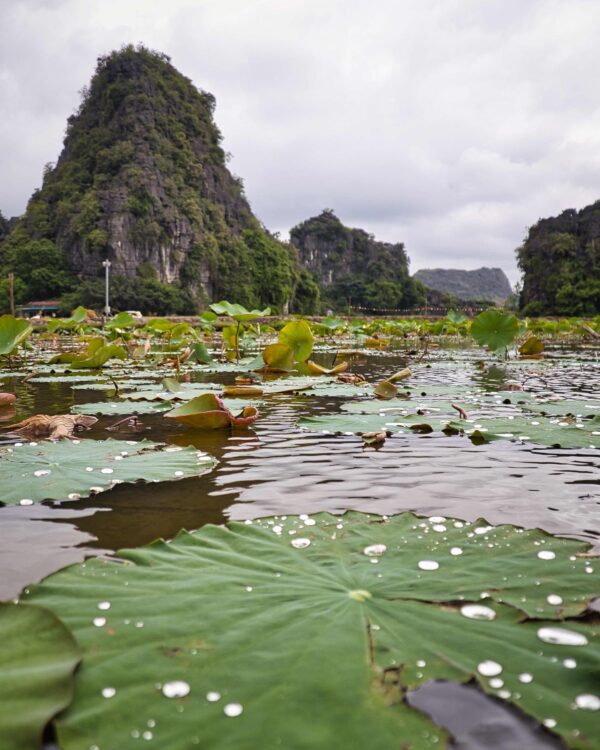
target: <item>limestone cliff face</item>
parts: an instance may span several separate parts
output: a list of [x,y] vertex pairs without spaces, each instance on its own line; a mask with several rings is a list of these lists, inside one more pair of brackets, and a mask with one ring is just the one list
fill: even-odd
[[510,283],[503,270],[499,268],[483,267],[475,270],[448,269],[423,269],[416,272],[414,278],[432,289],[449,294],[466,301],[477,300],[485,300],[501,304],[511,295],[511,288]]
[[[102,58],[77,113],[69,118],[64,147],[55,166],[47,166],[42,188],[33,195],[20,225],[31,239],[49,238],[66,252],[72,271],[82,278],[97,276],[104,258],[111,259],[113,272],[130,278],[139,275],[179,284],[201,298],[229,297],[244,304],[282,306],[292,298],[299,268],[293,254],[264,230],[251,211],[240,181],[228,171],[219,131],[213,120],[214,96],[199,90],[173,67],[166,56],[141,48],[127,47]],[[265,285],[263,269],[265,253],[277,268],[277,284]]]
[[379,309],[411,306],[421,300],[421,288],[410,279],[408,271],[408,259],[402,243],[390,243],[378,241],[362,229],[346,227],[331,210],[325,210],[318,216],[307,220],[290,230],[290,240],[298,250],[300,262],[304,268],[311,272],[320,286],[324,303],[339,310],[349,306]]

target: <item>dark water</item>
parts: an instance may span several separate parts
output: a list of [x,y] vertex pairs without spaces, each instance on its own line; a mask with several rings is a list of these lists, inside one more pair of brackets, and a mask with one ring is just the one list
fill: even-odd
[[[343,512],[350,509],[389,514],[405,510],[472,520],[482,516],[492,523],[510,523],[545,530],[598,543],[600,539],[600,480],[598,451],[550,449],[499,441],[477,447],[464,437],[402,434],[390,437],[381,449],[363,448],[359,437],[326,435],[298,430],[294,425],[298,417],[338,411],[345,399],[297,395],[269,399],[254,429],[235,433],[188,431],[168,424],[160,415],[142,415],[143,432],[105,432],[119,417],[103,417],[85,437],[135,439],[142,437],[184,445],[193,445],[215,456],[219,462],[214,471],[203,477],[159,484],[120,485],[110,491],[78,502],[0,507],[0,598],[15,597],[23,586],[89,554],[109,554],[120,548],[143,545],[159,537],[171,538],[181,529],[196,529],[203,525],[281,513]],[[103,391],[73,389],[68,382],[24,384],[4,378],[4,388],[18,393],[18,420],[36,413],[68,413],[73,404],[107,399]],[[419,370],[419,382],[470,382],[494,390],[515,376],[515,369],[502,364],[480,373],[471,366],[476,353],[438,353],[429,368]],[[566,354],[552,368],[552,391],[566,395],[591,396],[600,391],[600,365],[593,350],[574,364]],[[400,355],[374,355],[368,362],[352,369],[365,372],[372,381],[404,366],[405,361]],[[548,389],[549,374],[535,367],[517,373],[531,388]],[[192,379],[232,382],[233,373],[197,375]],[[460,357],[459,367],[448,357]]]
[[[275,514],[312,513],[325,510],[339,514],[351,509],[387,514],[408,510],[431,515],[444,515],[468,520],[483,517],[491,523],[508,523],[542,529],[595,543],[600,543],[600,492],[599,451],[550,449],[499,441],[477,447],[464,437],[402,434],[389,437],[381,449],[363,448],[359,437],[326,435],[298,430],[293,423],[302,416],[336,412],[345,400],[295,396],[268,400],[254,429],[236,433],[188,431],[168,424],[160,415],[141,416],[142,433],[104,431],[119,417],[103,417],[85,437],[135,439],[142,437],[183,445],[190,444],[215,456],[219,463],[211,473],[197,478],[157,484],[120,485],[103,494],[75,502],[0,507],[0,600],[16,596],[23,587],[74,561],[176,535],[182,529],[196,529],[203,525]],[[418,381],[472,383],[494,392],[508,380],[521,379],[529,388],[583,398],[600,392],[600,366],[597,353],[592,350],[574,356],[568,352],[556,355],[555,365],[518,370],[502,363],[481,372],[474,365],[478,352],[437,353],[429,368],[421,367]],[[450,697],[446,688],[433,687],[413,700],[455,735],[460,748],[557,747],[557,743],[534,723],[523,723],[510,707],[499,714],[495,702],[472,688],[475,697],[454,687]],[[73,404],[106,399],[103,391],[73,390],[69,383],[24,383],[3,378],[3,389],[18,393],[18,419],[37,413],[68,413]],[[365,372],[372,382],[405,366],[405,359],[397,355],[376,355],[352,370]],[[480,717],[479,723],[460,721],[457,729],[446,713],[460,714],[467,703]],[[499,721],[505,739],[515,732],[517,746],[493,740],[494,727]],[[235,375],[196,375],[193,379],[229,383]],[[494,704],[486,713],[479,705],[481,701]],[[484,729],[490,715],[492,735]]]

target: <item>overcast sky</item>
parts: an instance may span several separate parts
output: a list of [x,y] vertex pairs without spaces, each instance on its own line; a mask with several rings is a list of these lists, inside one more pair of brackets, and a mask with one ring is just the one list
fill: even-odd
[[231,170],[243,178],[254,211],[270,230],[286,232],[296,223],[330,206],[346,224],[362,227],[387,241],[405,241],[412,268],[502,266],[514,283],[518,277],[513,253],[531,223],[570,207],[580,208],[600,197],[600,96],[598,92],[600,11],[599,0],[127,0],[0,0],[0,208],[6,216],[21,214],[32,191],[40,185],[43,165],[59,155],[66,121],[79,102],[78,91],[89,82],[98,56],[129,42],[139,42],[170,55],[176,68],[217,98],[216,120],[224,135],[224,148],[232,153]]

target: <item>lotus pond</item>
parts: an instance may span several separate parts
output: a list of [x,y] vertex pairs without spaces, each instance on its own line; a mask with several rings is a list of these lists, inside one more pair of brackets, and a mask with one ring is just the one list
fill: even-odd
[[482,346],[469,335],[470,321],[451,319],[436,333],[409,330],[401,320],[393,331],[332,322],[255,322],[260,313],[222,303],[223,328],[208,314],[195,325],[153,320],[141,327],[122,315],[103,328],[80,312],[33,333],[23,321],[0,319],[0,343],[8,330],[0,391],[16,396],[0,408],[0,538],[0,748],[98,750],[218,748],[584,748],[600,748],[600,582],[600,345],[595,337],[518,329],[506,317],[494,323],[494,339]]

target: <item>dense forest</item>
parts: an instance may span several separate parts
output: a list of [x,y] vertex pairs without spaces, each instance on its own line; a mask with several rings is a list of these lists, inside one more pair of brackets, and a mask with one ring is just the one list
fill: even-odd
[[109,258],[113,265],[112,301],[115,308],[138,308],[145,312],[174,313],[192,312],[211,299],[230,298],[249,306],[269,306],[278,311],[289,305],[298,312],[312,312],[318,305],[318,289],[308,274],[300,268],[295,251],[272,236],[254,216],[244,195],[242,181],[229,173],[219,131],[213,120],[215,100],[211,94],[200,91],[171,65],[168,57],[145,48],[129,46],[100,58],[90,86],[84,90],[79,110],[68,119],[64,146],[56,165],[46,165],[42,187],[32,195],[25,213],[8,234],[6,221],[0,222],[0,268],[3,279],[10,270],[14,273],[16,302],[60,297],[66,310],[78,303],[97,307],[102,297],[102,259]]
[[600,312],[600,201],[577,211],[572,209],[564,211],[559,216],[538,221],[529,231],[526,240],[517,251],[518,264],[523,273],[523,285],[520,301],[522,312],[528,315],[592,315]]
[[346,227],[330,209],[325,209],[320,215],[309,219],[294,227],[290,233],[291,242],[298,250],[301,264],[313,274],[320,286],[323,305],[336,310],[345,310],[352,306],[376,310],[410,308],[425,301],[424,287],[409,276],[408,259],[402,243],[393,244],[378,241],[364,230]]

